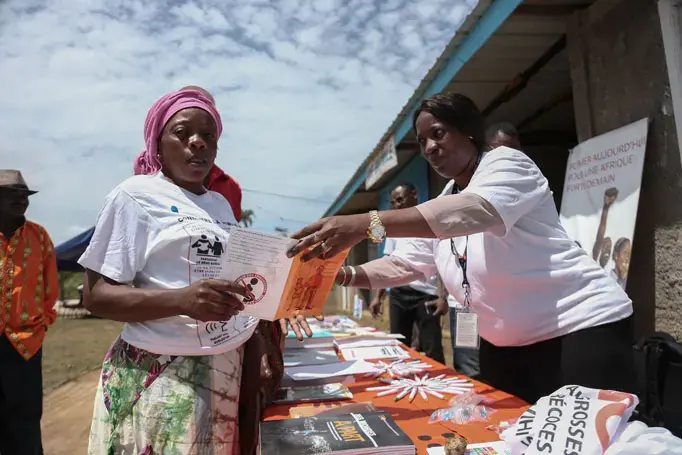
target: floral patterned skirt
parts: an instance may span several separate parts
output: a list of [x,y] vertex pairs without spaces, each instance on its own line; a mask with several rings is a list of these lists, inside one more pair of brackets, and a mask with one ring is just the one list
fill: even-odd
[[239,454],[238,407],[242,368],[243,347],[220,355],[202,356],[167,356],[155,354],[132,346],[119,338],[114,343],[105,358],[95,400],[89,445],[89,455],[234,455]]

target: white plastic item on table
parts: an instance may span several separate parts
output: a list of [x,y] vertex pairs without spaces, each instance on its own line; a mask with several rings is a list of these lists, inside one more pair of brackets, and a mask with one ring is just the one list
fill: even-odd
[[604,453],[604,455],[682,455],[682,439],[678,438],[666,429],[658,427],[649,427],[641,422],[630,422],[616,438]]

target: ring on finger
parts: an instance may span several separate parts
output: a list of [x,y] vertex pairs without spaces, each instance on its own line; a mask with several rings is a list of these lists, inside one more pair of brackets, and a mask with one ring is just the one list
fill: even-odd
[[327,241],[322,241],[320,245],[322,249],[322,252],[326,254],[327,253],[330,251],[331,251],[332,247],[329,246],[326,242]]

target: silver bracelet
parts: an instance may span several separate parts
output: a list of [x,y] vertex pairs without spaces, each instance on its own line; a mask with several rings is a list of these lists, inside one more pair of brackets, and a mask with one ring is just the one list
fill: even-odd
[[356,277],[356,270],[354,266],[349,266],[349,267],[351,271],[351,278],[347,286],[351,286],[354,284]]
[[345,287],[346,285],[347,273],[344,266],[342,266],[340,270],[341,271],[343,272],[343,278],[341,283],[340,284],[340,285]]

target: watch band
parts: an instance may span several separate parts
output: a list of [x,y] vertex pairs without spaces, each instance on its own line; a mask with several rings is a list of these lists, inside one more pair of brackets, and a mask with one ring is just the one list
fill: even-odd
[[373,210],[369,212],[370,222],[367,232],[369,239],[374,243],[381,243],[385,239],[386,235],[386,231],[384,226],[377,211]]
[[379,224],[382,224],[377,210],[373,210],[369,212],[370,220],[370,226],[375,226]]

